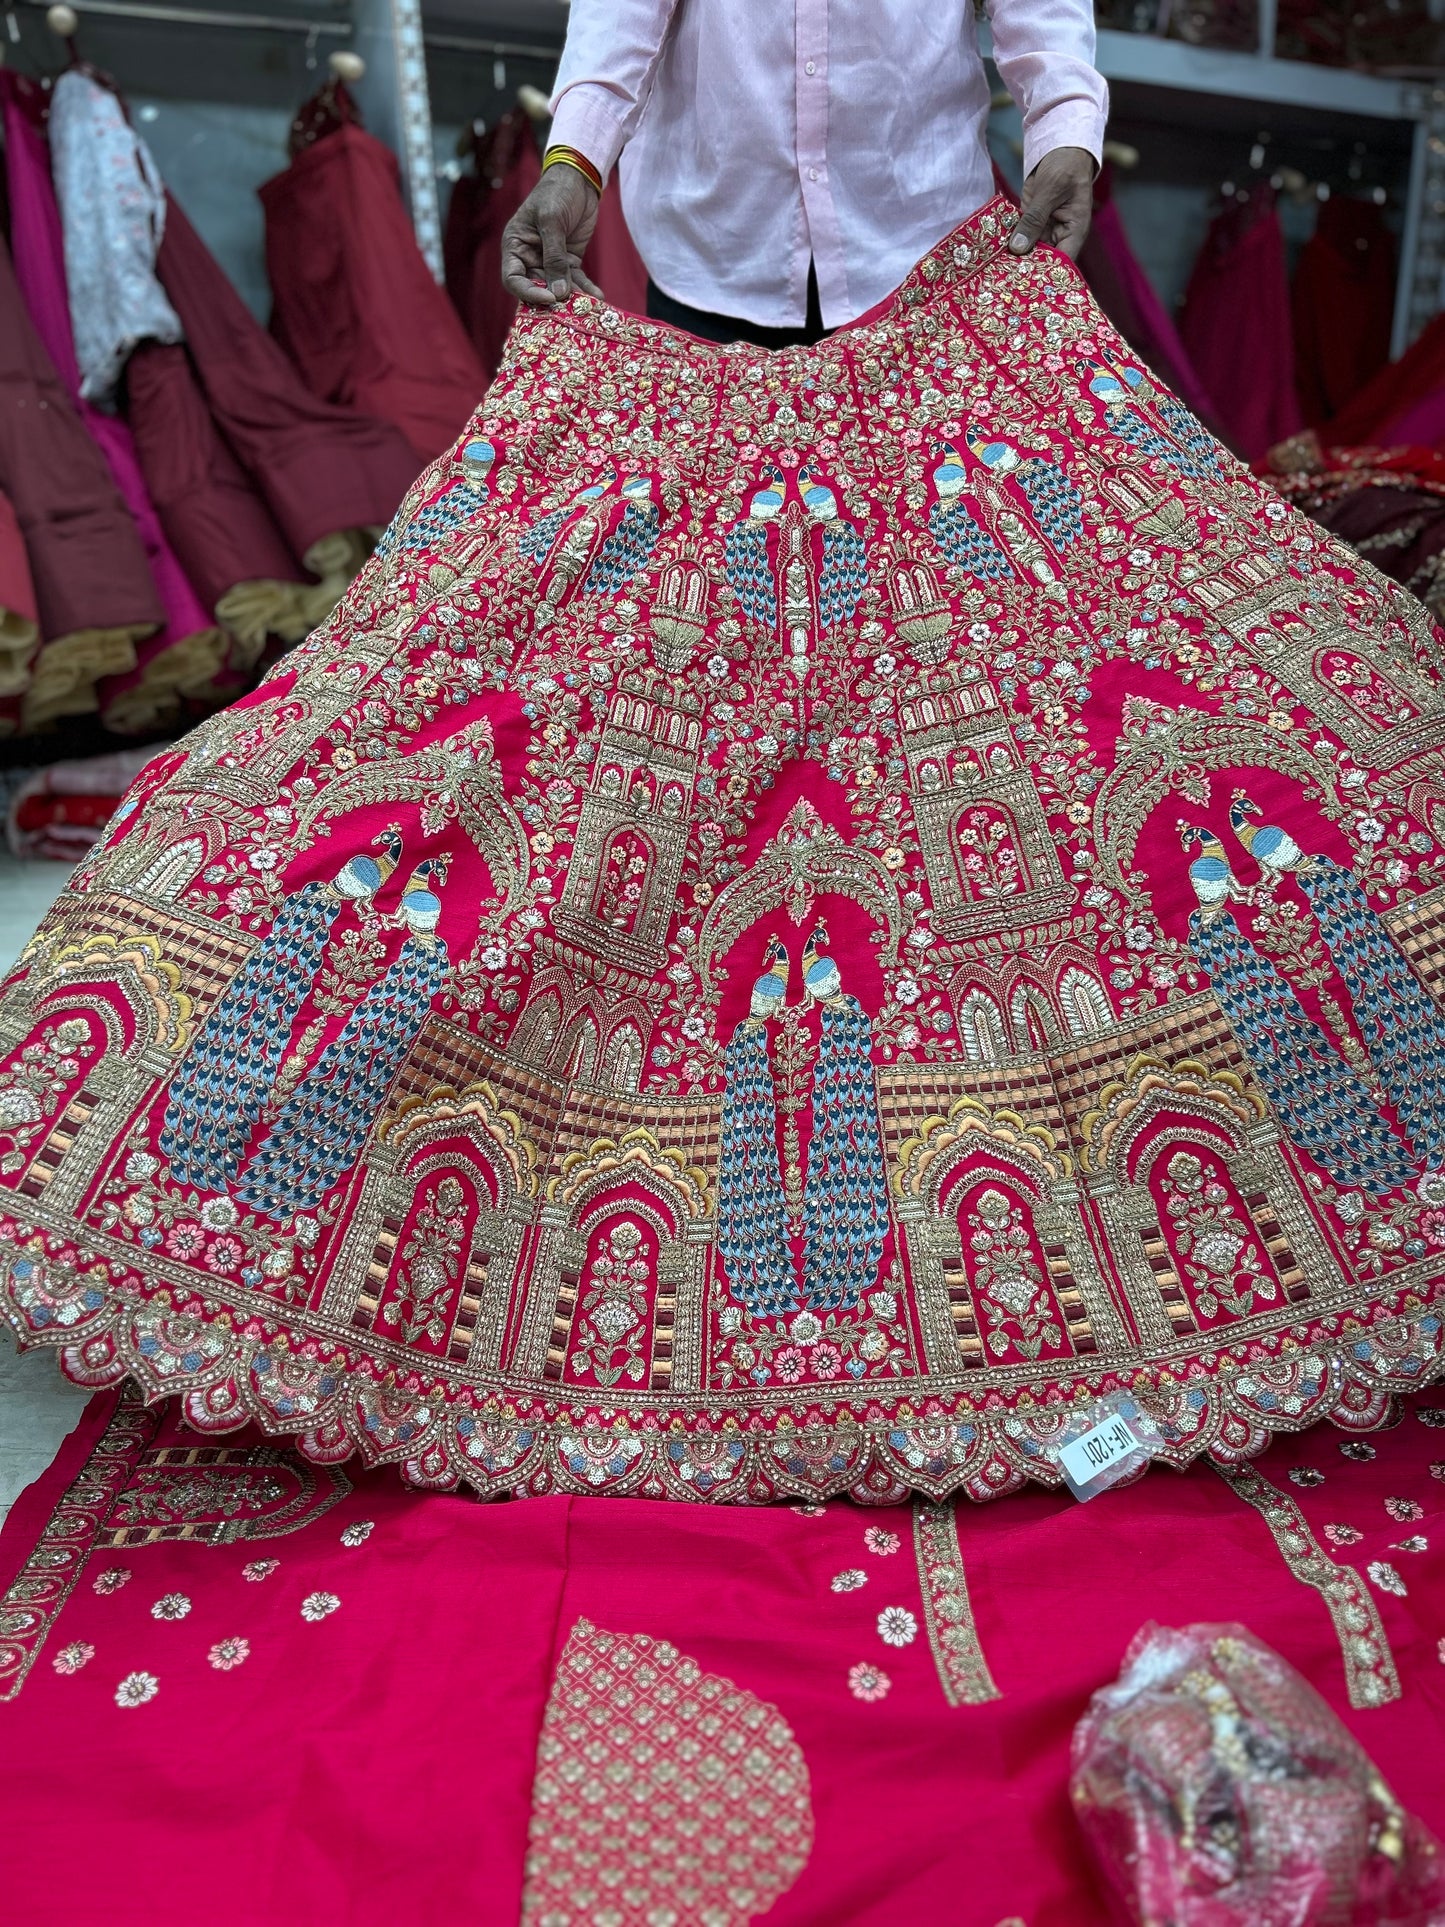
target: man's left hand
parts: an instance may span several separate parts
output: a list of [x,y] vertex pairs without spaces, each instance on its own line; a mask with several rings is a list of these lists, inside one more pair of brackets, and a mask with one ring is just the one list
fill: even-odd
[[1009,244],[1014,254],[1027,255],[1041,239],[1076,260],[1089,231],[1092,208],[1092,190],[1097,167],[1092,154],[1078,147],[1060,147],[1049,152],[1039,161],[1024,183],[1021,212]]

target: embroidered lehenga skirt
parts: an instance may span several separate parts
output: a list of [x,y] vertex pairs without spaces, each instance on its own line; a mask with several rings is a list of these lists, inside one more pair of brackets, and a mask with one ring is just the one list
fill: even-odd
[[180,1396],[192,1428],[294,1434],[312,1459],[397,1461],[419,1485],[725,1500],[997,1492],[1060,1476],[1050,1447],[1083,1404],[1125,1387],[1154,1415],[1169,1459],[1236,1461],[1325,1415],[1364,1429],[1439,1369],[1445,1244],[1444,645],[1422,607],[1253,481],[1127,353],[1060,256],[1010,257],[1005,210],[991,206],[933,251],[882,312],[809,350],[714,349],[586,300],[518,323],[500,377],[458,448],[426,471],[336,616],[245,700],[154,761],[27,951],[0,997],[4,1297],[21,1339],[56,1345],[74,1378]]

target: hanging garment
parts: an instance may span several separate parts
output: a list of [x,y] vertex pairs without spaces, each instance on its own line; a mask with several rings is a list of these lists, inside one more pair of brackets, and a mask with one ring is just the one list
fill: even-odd
[[96,710],[96,679],[134,666],[137,640],[155,632],[163,613],[136,527],[100,450],[90,438],[31,321],[6,249],[0,246],[0,484],[14,506],[32,572],[43,641],[24,695],[24,725],[37,730],[62,717]]
[[1246,459],[1254,459],[1302,426],[1295,390],[1293,344],[1283,236],[1271,187],[1262,182],[1243,200],[1230,201],[1212,222],[1186,290],[1179,332],[1199,378],[1216,405],[1228,439]]
[[28,684],[39,635],[38,610],[33,579],[18,517],[9,498],[0,492],[0,704],[12,700],[22,693]]
[[597,225],[584,257],[583,270],[601,289],[609,303],[620,310],[638,315],[646,314],[647,294],[647,272],[631,236],[623,210],[621,194],[615,189],[604,194],[599,204]]
[[[36,114],[41,98],[38,88],[17,76],[0,75],[6,143],[6,170],[16,274],[29,314],[134,520],[165,615],[164,624],[137,647],[134,663],[99,681],[95,694],[103,721],[117,733],[141,733],[179,715],[188,701],[204,702],[225,662],[229,647],[210,610],[203,605],[167,539],[149,494],[130,430],[120,418],[100,411],[84,398],[71,323],[60,216]],[[109,237],[120,224],[97,210],[96,199],[115,171],[108,166],[98,181],[89,183],[80,227],[90,233],[90,213],[96,212],[90,246],[97,261],[107,250],[94,247],[94,236]],[[86,138],[84,118],[72,116],[70,137],[77,145]],[[123,265],[116,263],[115,279],[123,279]]]
[[1196,415],[1211,423],[1218,421],[1218,413],[1195,372],[1175,326],[1133,250],[1113,199],[1113,166],[1106,161],[1095,181],[1092,223],[1077,265],[1104,313],[1137,355]]
[[1305,424],[1318,427],[1340,412],[1388,362],[1396,286],[1396,245],[1379,206],[1340,194],[1320,205],[1314,236],[1303,247],[1295,271],[1292,294],[1297,389]]
[[130,351],[140,340],[178,341],[182,328],[155,275],[155,256],[164,228],[165,191],[148,147],[131,126],[115,92],[78,67],[61,74],[49,97],[49,133],[56,195],[64,225],[64,266],[82,396],[103,405],[111,400]]
[[1273,448],[1256,470],[1279,494],[1350,545],[1352,549],[1420,598],[1438,620],[1445,618],[1445,457],[1423,448],[1341,449],[1322,447],[1311,432]]
[[[226,1917],[253,1927],[414,1922],[804,1927],[1107,1927],[1118,1920],[1068,1802],[1072,1733],[1145,1624],[1240,1623],[1304,1676],[1366,1751],[1400,1819],[1445,1835],[1439,1600],[1445,1580],[1445,1404],[1415,1399],[1375,1441],[1323,1427],[1223,1476],[1203,1466],[1078,1503],[1065,1494],[1029,1493],[989,1507],[833,1503],[701,1509],[654,1501],[553,1498],[492,1507],[408,1490],[392,1475],[306,1459],[255,1429],[216,1445],[161,1409],[112,1393],[95,1398],[49,1473],[19,1499],[0,1538],[2,1884],[17,1920],[133,1927],[212,1919],[223,1875]],[[1327,1807],[1278,1778],[1243,1841],[1218,1830],[1216,1869],[1242,1847],[1285,1864]],[[466,1825],[436,1784],[447,1766],[465,1783]]]
[[1383,368],[1329,423],[1329,440],[1341,447],[1415,445],[1445,451],[1445,314],[1434,318],[1399,359]]
[[[234,668],[241,675],[259,660],[270,635],[295,643],[315,624],[307,614],[316,586],[292,554],[265,503],[217,429],[186,347],[152,342],[135,349],[126,371],[126,409],[147,483],[169,537],[193,581],[238,645]],[[315,614],[318,621],[334,606],[334,598]]]
[[540,179],[541,167],[533,121],[522,109],[509,109],[483,137],[471,139],[472,171],[456,182],[448,208],[443,247],[447,288],[489,379],[494,375],[518,304],[501,283],[501,243],[504,228]]
[[[430,1484],[745,1501],[794,1492],[999,1490],[1058,1475],[1048,1452],[1070,1401],[1122,1381],[1159,1413],[1174,1463],[1337,1413],[1362,1426],[1445,1365],[1434,1229],[1445,1159],[1445,1038],[1430,778],[1399,780],[1445,745],[1442,639],[1420,606],[1238,468],[1120,344],[1061,255],[1011,256],[1007,209],[991,204],[922,262],[884,312],[809,349],[710,348],[583,298],[516,323],[501,376],[454,454],[425,473],[339,611],[244,700],[148,767],[0,1002],[17,1017],[0,1073],[61,1021],[84,1025],[23,1156],[0,1170],[0,1289],[22,1337],[60,1344],[73,1375],[185,1393],[191,1422],[221,1434],[253,1417],[337,1462],[354,1446]],[[151,961],[134,981],[113,962],[117,942]]]
[[402,199],[397,161],[388,148],[357,126],[346,123],[295,154],[287,170],[259,189],[266,217],[266,261],[274,302],[272,328],[316,396],[393,423],[406,436],[418,461],[430,461],[445,450],[466,422],[485,384],[485,375],[453,308],[425,265]]
[[365,531],[378,531],[390,518],[415,474],[415,458],[401,433],[381,421],[323,402],[311,394],[279,347],[258,324],[177,203],[172,199],[158,265],[163,283],[185,324],[188,352],[216,427],[265,501],[291,550],[323,581],[332,604],[350,576],[369,546]]

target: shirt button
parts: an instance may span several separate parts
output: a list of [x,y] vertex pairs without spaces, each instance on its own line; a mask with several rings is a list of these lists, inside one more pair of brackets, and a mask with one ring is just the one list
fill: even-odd
[[805,69],[805,73],[810,76],[816,74],[816,62],[810,59],[806,62]]
[[808,171],[808,176],[811,182],[815,182],[819,179],[819,174],[816,167],[810,167]]

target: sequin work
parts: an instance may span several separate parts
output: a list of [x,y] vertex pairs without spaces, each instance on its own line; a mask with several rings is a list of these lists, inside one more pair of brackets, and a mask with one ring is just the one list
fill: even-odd
[[1060,256],[1011,257],[995,205],[927,256],[886,311],[810,350],[714,349],[582,299],[517,324],[502,373],[457,449],[427,470],[338,613],[249,697],[152,763],[0,993],[0,1301],[23,1340],[58,1345],[74,1378],[181,1396],[191,1425],[220,1435],[255,1419],[328,1466],[359,1450],[424,1486],[734,1499],[991,1495],[1058,1476],[1051,1450],[1075,1401],[1123,1384],[1153,1413],[1170,1458],[1243,1462],[1269,1436],[1345,1410],[1356,1433],[1442,1367],[1438,1284],[1445,1252],[1444,651],[1423,608],[1248,477],[1130,357]]

